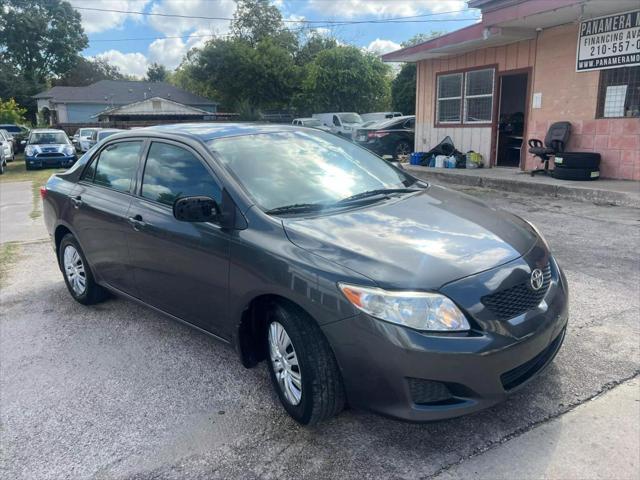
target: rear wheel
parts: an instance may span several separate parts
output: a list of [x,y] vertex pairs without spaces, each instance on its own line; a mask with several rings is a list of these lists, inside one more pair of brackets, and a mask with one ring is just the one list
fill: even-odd
[[4,172],[4,170],[6,162],[4,160],[0,160],[0,174],[3,174]]
[[296,308],[283,306],[275,303],[269,311],[266,338],[269,370],[273,385],[285,410],[298,422],[305,425],[312,425],[336,415],[344,408],[345,398],[342,381],[335,357],[326,339],[317,324]]
[[80,303],[86,305],[98,303],[105,299],[108,295],[107,291],[95,282],[92,272],[80,247],[75,238],[72,234],[67,234],[63,238],[60,244],[58,254],[60,265],[66,285],[73,298]]

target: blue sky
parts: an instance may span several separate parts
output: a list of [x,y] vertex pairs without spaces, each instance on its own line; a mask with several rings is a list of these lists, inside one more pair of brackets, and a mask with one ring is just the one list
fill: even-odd
[[[210,17],[231,18],[236,6],[234,0],[69,0],[81,13],[84,28],[89,37],[89,47],[82,53],[89,57],[102,57],[119,67],[124,73],[142,76],[150,62],[159,62],[171,69],[175,68],[188,50],[201,45],[213,35],[225,35],[228,31],[229,21],[216,19]],[[335,22],[340,21],[382,20],[400,17],[421,16],[410,20],[420,20],[421,23],[388,23],[345,25],[337,26],[326,24],[319,26],[320,33],[335,36],[339,41],[382,53],[397,49],[400,43],[417,33],[436,31],[450,31],[472,24],[479,16],[479,11],[466,9],[466,0],[271,0],[281,11],[291,28],[298,29],[304,24],[292,22],[298,20]],[[209,18],[188,18],[142,15],[123,12],[141,12],[168,15],[183,15]],[[93,8],[113,11],[92,11],[85,8]]]

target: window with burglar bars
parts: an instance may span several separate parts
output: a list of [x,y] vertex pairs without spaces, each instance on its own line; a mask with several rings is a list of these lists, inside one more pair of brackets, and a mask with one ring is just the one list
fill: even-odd
[[445,74],[437,76],[437,94],[436,115],[437,123],[448,124],[461,124],[488,123],[492,122],[495,68],[468,71],[461,73]]
[[600,82],[598,95],[597,114],[597,118],[618,118],[623,117],[632,118],[636,118],[640,117],[640,66],[602,70],[600,73]]

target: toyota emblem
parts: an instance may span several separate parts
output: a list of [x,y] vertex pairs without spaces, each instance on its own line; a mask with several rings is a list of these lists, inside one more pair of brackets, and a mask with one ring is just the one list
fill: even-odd
[[530,281],[531,287],[536,291],[542,288],[544,281],[544,277],[543,272],[539,269],[535,269],[531,274]]

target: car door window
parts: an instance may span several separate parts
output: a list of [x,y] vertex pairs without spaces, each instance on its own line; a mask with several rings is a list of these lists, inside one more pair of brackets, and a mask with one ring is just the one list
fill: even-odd
[[339,127],[341,124],[339,119],[337,115],[334,115],[333,118],[333,123],[334,125]]
[[187,149],[166,143],[153,142],[149,150],[143,176],[141,196],[145,198],[171,206],[177,198],[188,196],[209,196],[221,202],[221,189],[201,160]]
[[130,142],[121,142],[110,145],[103,149],[85,170],[81,178],[87,181],[93,181],[95,184],[124,192],[129,192],[138,166],[138,162],[143,141],[132,141]]

